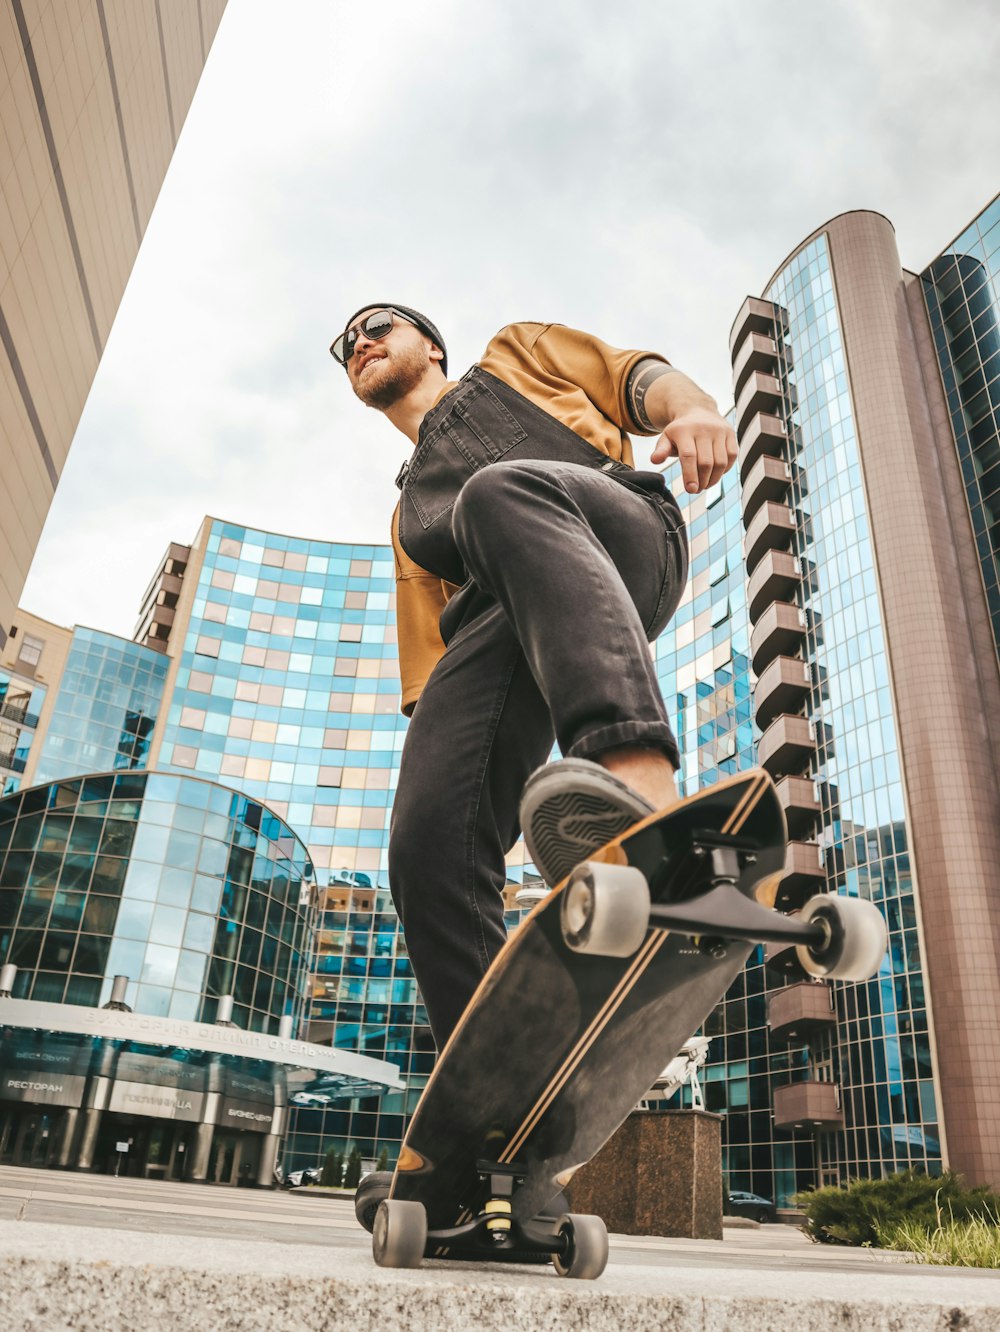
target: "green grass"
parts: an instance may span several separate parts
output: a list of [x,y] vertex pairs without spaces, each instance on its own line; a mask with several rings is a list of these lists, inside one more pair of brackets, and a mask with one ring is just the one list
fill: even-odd
[[936,1227],[930,1228],[911,1221],[879,1229],[879,1242],[881,1247],[912,1253],[921,1263],[982,1268],[1000,1268],[1000,1218],[990,1216],[959,1220],[952,1218],[945,1220],[941,1219]]

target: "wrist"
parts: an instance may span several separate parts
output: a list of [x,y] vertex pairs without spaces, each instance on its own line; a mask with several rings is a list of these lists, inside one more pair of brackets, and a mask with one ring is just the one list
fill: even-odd
[[685,376],[678,373],[657,381],[647,397],[647,409],[650,419],[657,429],[661,430],[683,417],[697,413],[709,414],[718,419],[720,415],[716,401]]

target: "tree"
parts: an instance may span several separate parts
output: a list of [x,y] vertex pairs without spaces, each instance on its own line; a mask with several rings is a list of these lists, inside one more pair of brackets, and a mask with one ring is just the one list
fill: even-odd
[[344,1187],[348,1189],[356,1189],[360,1182],[362,1160],[361,1155],[356,1144],[352,1148],[348,1157],[344,1179]]
[[343,1156],[336,1146],[329,1147],[325,1155],[320,1181],[321,1186],[328,1187],[339,1187],[343,1176]]
[[388,1167],[388,1163],[389,1155],[388,1148],[384,1146],[379,1154],[376,1164],[376,1171],[385,1171]]

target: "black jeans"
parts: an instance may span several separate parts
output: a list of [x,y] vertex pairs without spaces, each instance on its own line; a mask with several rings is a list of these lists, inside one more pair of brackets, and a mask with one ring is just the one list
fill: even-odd
[[[459,560],[467,581],[441,616],[446,650],[417,703],[405,741],[391,824],[388,865],[391,889],[437,1046],[441,1049],[505,937],[502,894],[506,879],[505,855],[519,837],[518,808],[524,781],[548,757],[554,738],[565,755],[590,757],[628,742],[661,748],[676,768],[680,762],[648,647],[676,609],[687,575],[687,541],[679,511],[658,473],[601,470],[608,460],[573,435],[596,459],[585,464],[553,458],[553,439],[564,427],[555,422],[546,457],[507,456],[458,477],[454,502],[427,525],[400,521],[404,547],[419,564],[452,576]],[[530,448],[552,420],[503,385],[502,402],[527,427],[521,445]],[[422,542],[423,532],[445,520],[448,527]],[[416,501],[428,515],[441,504],[421,500]],[[422,434],[413,465],[421,462]]]

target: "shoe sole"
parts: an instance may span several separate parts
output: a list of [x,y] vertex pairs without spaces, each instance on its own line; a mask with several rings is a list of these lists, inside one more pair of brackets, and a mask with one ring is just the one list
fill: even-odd
[[549,765],[527,783],[521,805],[521,823],[530,857],[548,886],[555,886],[591,853],[653,811],[653,807],[603,768],[585,761],[569,759]]

